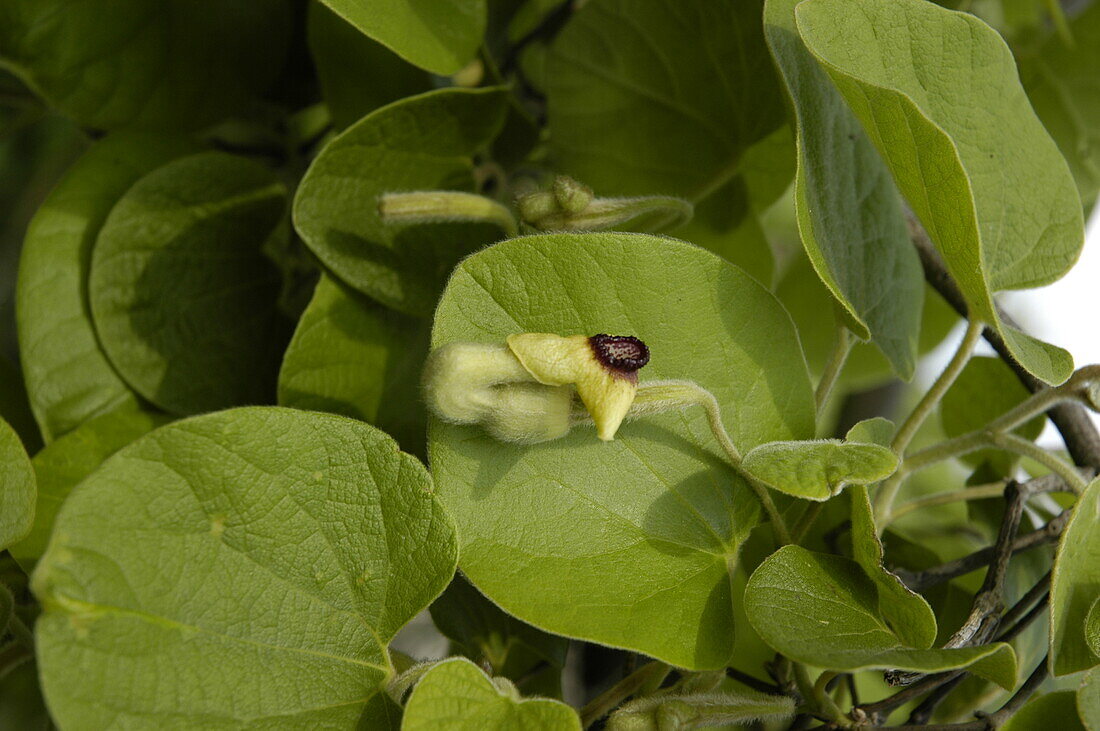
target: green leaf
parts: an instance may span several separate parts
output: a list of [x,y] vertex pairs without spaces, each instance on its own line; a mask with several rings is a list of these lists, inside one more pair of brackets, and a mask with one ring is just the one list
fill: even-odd
[[442,728],[473,731],[509,731],[516,728],[531,731],[581,731],[580,721],[576,711],[559,701],[538,698],[523,699],[508,680],[488,678],[475,664],[464,658],[451,658],[438,663],[419,680],[407,702],[401,727],[403,731],[435,731]]
[[196,144],[181,138],[139,133],[115,133],[95,143],[71,169],[40,207],[28,227],[20,263],[17,296],[20,355],[32,407],[47,443],[92,417],[136,401],[135,395],[115,371],[98,342],[86,293],[93,245],[111,209],[122,195],[146,173],[176,158],[199,150]]
[[143,397],[171,413],[192,414],[238,404],[271,402],[284,328],[276,309],[280,286],[278,270],[261,249],[285,212],[286,189],[273,172],[251,160],[221,152],[205,152],[179,159],[157,168],[133,185],[110,211],[93,251],[89,293],[96,329],[107,355],[124,379]]
[[938,629],[936,615],[927,601],[904,585],[898,577],[883,567],[884,547],[878,536],[867,487],[861,484],[848,491],[850,506],[852,556],[875,585],[878,599],[878,612],[891,630],[905,646],[923,649],[931,647],[937,638]]
[[[795,321],[812,373],[820,375],[833,351],[836,339],[837,310],[832,296],[815,271],[807,256],[799,252],[794,261],[789,263],[772,290],[788,310]],[[841,385],[860,390],[881,385],[894,375],[893,368],[876,346],[856,340],[841,375]],[[921,331],[918,343],[918,354],[923,355],[940,344],[959,320],[957,313],[930,287],[926,285],[920,321]]]
[[1100,478],[1092,481],[1083,494],[1078,497],[1071,517],[1061,537],[1053,568],[1050,597],[1050,667],[1053,674],[1058,676],[1090,668],[1100,662],[1100,654],[1095,654],[1086,641],[1085,624],[1089,612],[1100,593]]
[[1100,731],[1100,671],[1099,666],[1093,668],[1085,675],[1077,692],[1076,702],[1079,716],[1089,731]]
[[703,202],[695,207],[692,219],[686,224],[675,229],[677,237],[703,247],[741,268],[763,284],[773,279],[774,256],[758,216],[752,209],[752,203],[745,179],[739,176],[712,194]]
[[1077,712],[1075,691],[1070,690],[1060,691],[1038,694],[1033,697],[1000,728],[1004,731],[1032,731],[1043,728],[1054,728],[1060,731],[1073,731],[1077,729],[1085,731]]
[[839,556],[811,552],[798,546],[789,545],[782,548],[762,563],[749,580],[745,597],[747,614],[754,628],[771,647],[794,660],[833,670],[897,669],[921,672],[937,672],[965,668],[1008,689],[1014,686],[1016,678],[1015,656],[1011,647],[1003,643],[956,649],[908,648],[879,615],[877,586],[869,579],[857,563]]
[[863,442],[887,447],[891,445],[896,429],[894,423],[888,419],[881,417],[875,417],[859,421],[850,428],[845,437],[846,442]]
[[75,486],[96,469],[109,456],[151,430],[167,421],[168,417],[126,407],[91,419],[51,444],[33,458],[32,463],[38,487],[33,528],[25,538],[8,548],[24,570],[29,574],[46,548],[58,510]]
[[1089,611],[1086,621],[1085,633],[1087,645],[1096,656],[1100,658],[1100,597],[1099,595]]
[[488,145],[500,129],[507,107],[507,93],[499,89],[443,89],[396,102],[365,117],[326,145],[303,178],[294,201],[294,224],[307,245],[340,279],[382,303],[410,314],[429,315],[450,272],[461,257],[502,235],[496,226],[481,223],[401,224],[383,222],[378,213],[379,196],[387,192],[447,189],[473,190],[473,154]]
[[683,729],[725,727],[736,724],[736,728],[743,728],[745,724],[789,721],[795,714],[795,701],[790,695],[774,695],[740,690],[735,693],[722,692],[688,693],[662,692],[638,698],[623,705],[609,718],[606,727],[610,731],[662,731],[667,728],[679,728]]
[[1096,91],[1096,69],[1100,67],[1100,5],[1090,4],[1070,22],[1075,44],[1069,46],[1058,34],[1051,34],[1034,52],[1021,55],[1019,59],[1021,80],[1035,111],[1067,160],[1082,200],[1089,206],[1100,191],[1100,96]]
[[744,470],[773,489],[793,496],[816,501],[824,501],[837,494],[846,485],[862,485],[877,482],[893,474],[898,465],[897,455],[889,449],[878,444],[846,442],[838,440],[816,440],[812,441],[776,441],[758,446],[745,455],[742,465]]
[[[940,401],[940,416],[945,436],[949,438],[984,428],[986,424],[1011,409],[1031,395],[1005,363],[997,357],[973,357]],[[998,450],[982,450],[962,456],[963,461],[976,466],[986,461],[999,475],[1010,475],[1020,457]],[[1040,415],[1013,431],[1029,440],[1037,439],[1043,428],[1045,417]]]
[[902,214],[898,193],[885,165],[835,86],[807,50],[796,30],[794,9],[799,0],[768,0],[765,9],[765,35],[791,99],[798,140],[798,166],[795,181],[797,219],[803,245],[817,273],[845,313],[845,322],[861,339],[871,338],[903,379],[911,378],[916,363],[924,275]]
[[250,407],[206,415],[160,427],[114,455],[71,494],[58,516],[50,544],[34,576],[33,587],[45,611],[36,624],[43,689],[60,727],[142,726],[167,717],[179,728],[260,726],[269,727],[350,728],[391,673],[385,644],[444,588],[453,573],[456,555],[452,525],[433,495],[431,481],[423,466],[376,428],[342,417],[271,407]]
[[569,642],[566,638],[545,633],[505,613],[477,590],[459,572],[445,591],[430,607],[431,616],[437,628],[461,649],[466,656],[480,665],[487,662],[493,673],[514,680],[522,691],[539,695],[561,697],[560,675],[565,663]]
[[15,602],[11,590],[4,584],[0,583],[0,637],[5,636],[15,609]]
[[[455,518],[462,541],[462,567],[468,579],[506,612],[550,632],[636,650],[685,668],[723,668],[730,659],[733,636],[730,578],[742,542],[759,519],[759,509],[746,484],[728,466],[699,408],[626,422],[612,442],[600,442],[590,428],[579,427],[562,439],[527,447],[496,441],[481,429],[430,422],[429,455],[440,496]],[[464,260],[453,276],[436,313],[433,347],[456,341],[502,343],[508,335],[525,332],[637,335],[649,345],[653,359],[641,373],[642,381],[667,378],[692,379],[715,394],[734,442],[744,450],[766,441],[807,437],[815,429],[811,388],[791,321],[771,294],[741,271],[706,251],[675,240],[644,235],[603,233],[532,236],[501,243]]]
[[291,3],[285,0],[257,3],[246,0],[87,0],[76,5],[63,0],[17,0],[0,6],[0,58],[53,106],[86,126],[99,129],[138,126],[163,129],[196,129],[245,110],[273,83],[283,66],[291,29]]
[[994,291],[1035,287],[1056,281],[1075,263],[1083,242],[1082,210],[1066,163],[1035,115],[1020,84],[1010,50],[997,33],[972,15],[946,10],[923,0],[807,0],[796,9],[797,26],[805,45],[823,65],[887,162],[897,183],[930,234],[967,301],[972,316],[1000,330],[1015,358],[1030,372],[1048,383],[1061,383],[1073,370],[1069,353],[1002,325],[994,309]]
[[375,109],[406,96],[427,91],[432,88],[430,74],[406,62],[386,47],[368,37],[323,4],[313,1],[308,8],[308,38],[310,51],[317,73],[325,103],[338,130],[345,128]]
[[454,74],[473,59],[482,42],[487,19],[486,0],[377,0],[368,5],[356,0],[320,0],[328,7],[364,34],[386,46],[411,63],[438,74]]
[[422,453],[425,445],[426,414],[419,396],[419,369],[427,355],[429,334],[427,322],[387,309],[347,288],[329,275],[322,275],[309,304],[302,316],[285,355],[279,375],[278,400],[280,405],[340,414],[372,423],[392,435],[407,452]]
[[16,432],[29,454],[37,452],[43,445],[42,436],[31,409],[20,370],[5,357],[0,354],[0,418],[8,422]]
[[761,26],[762,0],[715,3],[708,0],[591,0],[576,12],[554,42],[547,64],[546,88],[551,154],[557,168],[583,181],[601,195],[672,194],[699,201],[737,176],[745,150],[783,124],[783,100],[764,42]]
[[35,507],[36,485],[34,473],[28,456],[17,434],[6,421],[0,418],[0,549],[4,549],[25,537],[30,531],[35,518]]
[[44,702],[39,684],[36,664],[32,661],[17,666],[4,676],[0,686],[0,728],[17,729],[21,731],[54,731],[57,727],[52,723]]

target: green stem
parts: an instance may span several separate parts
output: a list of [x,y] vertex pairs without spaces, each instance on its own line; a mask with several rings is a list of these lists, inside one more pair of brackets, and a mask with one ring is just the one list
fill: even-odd
[[1003,495],[1005,484],[1001,482],[971,486],[960,490],[938,493],[909,501],[901,505],[888,516],[884,516],[884,524],[888,525],[909,513],[923,508],[946,504],[954,502],[998,498]]
[[589,702],[581,711],[581,726],[586,729],[620,705],[659,676],[662,680],[669,672],[670,668],[667,664],[657,661],[646,664]]
[[1031,459],[1041,464],[1060,477],[1075,493],[1080,494],[1087,488],[1087,484],[1081,477],[1075,468],[1064,460],[1024,438],[1012,433],[992,433],[990,440],[993,446],[1012,452]]
[[990,446],[992,442],[990,433],[984,430],[965,433],[957,437],[940,442],[914,453],[906,458],[896,474],[900,474],[902,479],[915,472],[951,458],[960,456]]
[[383,222],[388,224],[409,223],[440,223],[456,221],[480,221],[497,225],[511,237],[517,234],[517,223],[511,211],[498,202],[481,195],[456,191],[415,191],[383,194],[378,203],[378,212]]
[[35,646],[33,633],[13,610],[9,620],[8,629],[16,639],[26,648],[33,651]]
[[792,536],[793,543],[801,543],[805,536],[824,508],[825,502],[812,502],[805,510],[797,523],[791,530]]
[[[902,456],[918,430],[956,379],[970,359],[983,331],[983,324],[979,321],[973,320],[968,322],[962,342],[940,376],[936,379],[901,426],[896,434],[891,446],[896,453]],[[875,499],[875,515],[881,516],[889,513],[904,478],[900,470],[880,486]]]
[[990,423],[988,429],[992,431],[1007,432],[1056,406],[1061,403],[1080,399],[1093,383],[1100,381],[1100,365],[1089,365],[1079,369],[1065,382],[1059,386],[1040,390]]
[[705,411],[711,431],[727,456],[729,464],[743,477],[753,491],[773,525],[777,537],[784,545],[792,543],[791,533],[771,497],[770,490],[749,473],[742,469],[742,456],[724,426],[719,405],[714,395],[694,381],[659,381],[647,383],[639,388],[628,419],[692,405],[701,406]]
[[827,691],[827,686],[839,673],[835,671],[824,671],[813,685],[813,699],[820,711],[831,719],[833,723],[842,728],[848,728],[852,727],[852,721],[840,708]]
[[1046,5],[1051,18],[1052,23],[1065,45],[1071,49],[1075,47],[1075,41],[1060,0],[1046,0]]
[[836,329],[836,339],[827,364],[815,391],[815,400],[817,416],[820,419],[833,389],[843,369],[853,344],[851,334],[847,327],[838,321]]

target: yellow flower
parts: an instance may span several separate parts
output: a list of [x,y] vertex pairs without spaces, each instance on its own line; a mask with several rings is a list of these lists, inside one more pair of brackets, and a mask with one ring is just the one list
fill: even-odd
[[649,361],[649,351],[643,342],[633,336],[585,335],[564,336],[541,333],[524,333],[507,337],[507,343],[512,352],[527,371],[540,383],[551,386],[573,385],[596,425],[597,435],[601,440],[611,440],[631,407],[637,390],[637,371]]

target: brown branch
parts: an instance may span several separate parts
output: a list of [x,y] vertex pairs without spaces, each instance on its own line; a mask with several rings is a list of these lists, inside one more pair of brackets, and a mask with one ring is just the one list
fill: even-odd
[[[1087,467],[1100,471],[1100,435],[1085,409],[1080,405],[1072,403],[1061,403],[1047,412],[1060,434],[1071,457],[1078,466]],[[908,216],[911,237],[921,260],[926,280],[960,315],[967,318],[968,308],[962,293],[952,279],[926,231],[911,212]],[[993,329],[986,327],[982,335],[1030,392],[1036,392],[1047,385],[1027,372],[1011,355],[1002,337]],[[1006,326],[1018,328],[1012,318],[1002,311],[997,312]]]

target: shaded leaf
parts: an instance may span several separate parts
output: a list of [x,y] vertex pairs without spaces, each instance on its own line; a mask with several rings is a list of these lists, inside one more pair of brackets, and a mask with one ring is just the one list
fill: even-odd
[[6,421],[0,418],[0,549],[6,548],[26,536],[30,531],[35,518],[35,506],[36,486],[34,473],[29,459],[17,434]]
[[16,0],[0,7],[0,58],[53,106],[88,127],[103,129],[139,126],[163,129],[195,129],[247,109],[276,78],[283,65],[290,33],[290,1],[278,0],[257,4],[246,0],[89,0],[74,5],[64,0]]
[[842,557],[811,552],[798,546],[789,545],[782,548],[762,563],[749,580],[746,590],[746,608],[750,622],[770,646],[794,660],[833,670],[897,669],[921,672],[936,672],[965,668],[1010,690],[1016,683],[1016,663],[1012,647],[1002,643],[957,649],[908,648],[879,615],[876,586],[856,563]]
[[126,407],[91,419],[51,444],[33,458],[32,463],[38,487],[33,528],[25,538],[9,547],[10,552],[28,575],[46,548],[58,510],[75,486],[95,470],[107,457],[156,427],[168,421],[168,417]]
[[[991,421],[1017,405],[1031,395],[1005,363],[996,357],[975,357],[970,360],[941,400],[940,417],[945,436],[951,438],[982,428]],[[962,456],[963,461],[974,466],[985,462],[1000,475],[1009,475],[1020,457],[998,450],[982,450]],[[1045,416],[1039,416],[1014,430],[1026,439],[1033,440],[1042,432]]]
[[745,150],[783,124],[782,92],[767,54],[761,29],[762,0],[716,3],[705,0],[591,0],[576,12],[554,42],[547,62],[546,87],[551,154],[558,169],[581,180],[603,195],[672,194],[699,201],[737,176]]
[[803,245],[815,270],[845,312],[845,322],[862,339],[871,338],[903,379],[911,378],[915,367],[924,277],[902,213],[898,193],[885,165],[838,91],[799,38],[795,25],[794,9],[799,0],[768,0],[765,10],[765,35],[791,99],[798,139],[798,166],[795,182],[797,219]]
[[419,393],[419,370],[427,355],[429,334],[427,322],[385,308],[355,292],[328,275],[322,275],[309,305],[303,314],[284,357],[279,375],[278,400],[280,405],[340,414],[372,423],[392,435],[407,452],[422,453],[425,445],[426,415]]
[[136,181],[148,172],[176,158],[199,150],[196,144],[185,139],[140,133],[115,133],[95,143],[71,169],[38,210],[28,228],[20,264],[17,297],[20,355],[32,407],[47,443],[94,416],[137,401],[134,394],[116,372],[98,342],[87,297],[87,287],[94,241],[113,206]]
[[472,154],[487,146],[500,129],[507,106],[507,93],[498,89],[444,89],[399,101],[373,112],[331,141],[316,157],[298,188],[294,203],[294,224],[307,245],[341,280],[386,305],[411,314],[429,315],[450,271],[461,257],[502,235],[496,226],[481,223],[403,224],[382,222],[378,212],[379,197],[386,192],[473,188]]
[[[626,422],[611,443],[600,442],[591,428],[577,427],[563,439],[525,446],[496,441],[479,428],[430,423],[429,454],[439,493],[460,527],[464,573],[474,585],[508,613],[554,633],[636,650],[687,668],[721,668],[729,661],[733,639],[730,576],[741,544],[759,518],[759,508],[744,482],[727,466],[699,408]],[[648,344],[652,357],[641,379],[692,378],[716,395],[732,439],[744,450],[768,440],[808,437],[814,427],[811,387],[790,321],[772,295],[740,270],[699,248],[670,239],[631,234],[562,234],[526,237],[498,244],[463,261],[454,274],[436,315],[432,346],[453,342],[503,343],[508,335],[524,332],[636,335]]]
[[7,421],[17,434],[29,454],[33,454],[41,449],[43,442],[41,434],[31,409],[21,373],[8,359],[0,355],[0,419]]
[[1090,731],[1097,731],[1100,727],[1100,669],[1095,667],[1085,674],[1077,693],[1076,701],[1078,713],[1086,728]]
[[878,612],[901,642],[906,646],[923,649],[931,647],[936,640],[938,629],[936,615],[927,601],[904,585],[898,577],[884,568],[883,563],[884,550],[875,525],[873,512],[866,485],[858,485],[849,490],[848,495],[851,502],[851,536],[852,556],[874,584],[878,597]]
[[1072,373],[1072,360],[1066,351],[1001,325],[991,298],[996,290],[1034,288],[1057,280],[1074,264],[1083,243],[1082,211],[1067,164],[1035,115],[1020,84],[1011,53],[997,33],[971,14],[951,12],[923,0],[806,0],[795,13],[802,40],[833,79],[891,169],[897,183],[936,244],[975,317],[999,329],[1014,357],[1030,372],[1048,383],[1060,383]]
[[824,501],[837,494],[845,485],[874,483],[891,475],[899,465],[897,455],[889,449],[878,444],[846,442],[838,440],[772,442],[758,446],[745,455],[742,467],[753,476],[775,490],[809,500]]
[[308,36],[310,53],[315,65],[324,100],[337,130],[345,128],[375,109],[404,97],[431,89],[431,77],[427,72],[408,63],[387,48],[363,33],[320,2],[311,2],[308,11]]
[[271,407],[250,407],[205,415],[158,428],[114,455],[70,496],[59,513],[51,542],[34,575],[33,587],[45,610],[36,627],[44,691],[60,726],[100,728],[111,724],[142,725],[170,716],[179,728],[252,725],[348,728],[392,673],[384,644],[447,585],[455,566],[454,529],[436,501],[425,469],[378,429],[342,417]]
[[1021,55],[1019,61],[1021,79],[1032,106],[1063,154],[1075,179],[1080,196],[1086,205],[1091,205],[1100,189],[1100,89],[1095,71],[1100,67],[1100,6],[1091,3],[1070,23],[1075,43],[1070,47],[1060,35],[1053,33],[1033,52]]
[[251,160],[221,152],[205,152],[183,158],[157,168],[133,185],[114,206],[103,226],[93,252],[89,292],[96,329],[108,357],[129,385],[155,405],[177,414],[192,414],[238,404],[271,401],[285,326],[276,310],[280,286],[278,271],[261,249],[285,213],[286,189],[273,172]]
[[845,441],[852,442],[863,442],[887,447],[891,445],[896,429],[894,423],[884,417],[874,417],[859,421],[850,428],[845,437]]
[[367,36],[388,47],[411,63],[438,74],[454,74],[473,59],[481,43],[485,28],[487,11],[485,0],[377,0],[368,6],[356,0],[320,0],[327,6]]
[[438,629],[476,663],[487,663],[493,673],[513,680],[524,692],[547,696],[561,697],[561,673],[565,663],[569,642],[566,638],[545,633],[505,613],[477,590],[459,572],[445,591],[430,607],[432,619]]
[[1035,695],[1000,728],[1006,731],[1031,731],[1042,728],[1055,728],[1061,731],[1073,731],[1078,728],[1083,731],[1084,727],[1079,719],[1076,707],[1076,694],[1071,689]]
[[1091,650],[1086,640],[1086,618],[1100,594],[1100,479],[1092,481],[1084,493],[1078,497],[1072,515],[1063,532],[1055,559],[1051,582],[1050,603],[1050,667],[1052,674],[1058,676],[1090,668],[1100,663],[1100,655]]
[[407,702],[401,728],[405,731],[433,731],[442,728],[476,731],[507,731],[513,729],[536,731],[581,731],[580,721],[576,711],[563,703],[548,699],[523,699],[507,680],[489,678],[473,663],[463,658],[450,658],[436,664],[419,680]]

